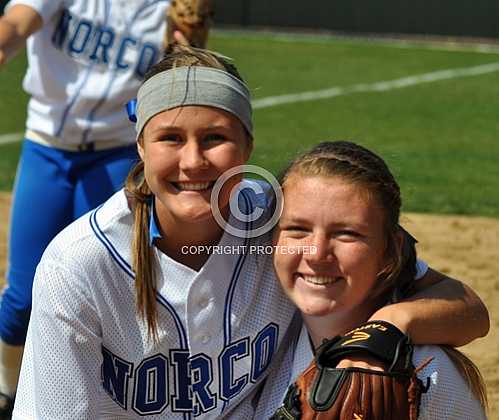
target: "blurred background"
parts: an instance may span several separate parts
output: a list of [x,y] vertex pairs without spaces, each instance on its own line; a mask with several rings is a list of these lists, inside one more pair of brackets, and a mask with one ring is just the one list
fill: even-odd
[[[499,37],[499,2],[488,0],[395,1],[297,0],[215,0],[215,24],[208,47],[234,59],[253,92],[256,133],[253,162],[276,173],[296,154],[321,140],[350,139],[373,149],[384,157],[397,177],[402,188],[404,207],[403,223],[420,241],[418,252],[435,268],[465,281],[477,291],[488,306],[491,317],[490,335],[464,348],[481,369],[488,385],[491,419],[499,419],[499,197]],[[6,235],[10,198],[24,127],[27,98],[21,87],[27,60],[23,53],[0,70],[0,283],[5,269]]]
[[252,27],[309,28],[360,33],[393,34],[424,34],[475,37],[499,37],[499,29],[497,19],[499,12],[499,2],[491,0],[477,0],[472,2],[464,0],[441,0],[437,2],[429,0],[412,1],[408,0],[366,0],[362,1],[340,0],[274,0],[270,1],[256,0],[215,0],[216,20],[218,24]]

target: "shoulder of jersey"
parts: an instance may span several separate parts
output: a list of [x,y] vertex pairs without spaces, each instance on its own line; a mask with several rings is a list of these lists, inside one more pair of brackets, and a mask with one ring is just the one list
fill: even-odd
[[116,193],[102,205],[82,216],[64,229],[54,238],[47,248],[44,254],[44,258],[50,258],[60,262],[63,261],[80,260],[83,253],[87,255],[97,256],[109,252],[105,245],[111,242],[117,236],[130,236],[133,217],[128,205],[124,190],[122,189]]
[[447,357],[443,351],[439,346],[432,345],[428,345],[420,346],[414,346],[413,361],[414,366],[417,368],[425,362],[428,358],[432,358],[432,360],[426,367],[422,369],[418,375],[421,378],[425,378],[440,367],[441,361],[447,358]]
[[422,395],[421,413],[419,417],[423,420],[437,418],[441,418],[442,413],[446,413],[449,417],[456,420],[473,419],[478,420],[486,418],[484,413],[478,401],[473,395],[469,385],[460,373],[451,359],[443,350],[440,346],[414,346],[413,362],[416,368],[429,358],[433,358],[432,361],[417,374],[418,378],[422,380],[424,385],[428,387],[428,391]]
[[267,207],[271,205],[275,199],[275,193],[272,185],[268,182],[263,180],[253,179],[243,179],[241,182],[242,189],[247,188],[252,188],[255,192],[260,191],[262,192],[257,195],[259,204],[265,205]]
[[272,185],[265,181],[253,179],[244,179],[241,183],[241,190],[244,191],[245,189],[253,191],[252,193],[244,194],[244,197],[248,200],[252,209],[258,208],[263,211],[262,215],[255,220],[252,227],[253,229],[265,225],[273,215],[276,207],[276,193]]

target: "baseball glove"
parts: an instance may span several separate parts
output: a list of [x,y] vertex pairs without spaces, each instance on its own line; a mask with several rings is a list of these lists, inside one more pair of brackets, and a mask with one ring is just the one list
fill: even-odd
[[212,0],[172,0],[170,5],[167,10],[167,28],[164,41],[164,47],[172,43],[177,43],[173,36],[174,31],[180,30],[192,47],[205,48],[207,43],[208,34],[212,21],[213,13]]
[[[292,419],[315,420],[417,420],[421,394],[427,390],[416,374],[423,366],[416,370],[412,364],[412,356],[413,348],[408,337],[391,324],[383,321],[373,321],[364,324],[342,336],[327,340],[318,348],[315,359],[288,390],[282,405],[273,416],[272,420]],[[353,355],[367,355],[380,360],[389,367],[383,372],[360,368],[336,369],[336,365],[344,358]]]

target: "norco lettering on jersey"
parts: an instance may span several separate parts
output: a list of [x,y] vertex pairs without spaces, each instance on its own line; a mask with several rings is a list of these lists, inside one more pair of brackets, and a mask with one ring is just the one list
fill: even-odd
[[[279,327],[271,322],[250,342],[249,336],[225,347],[216,360],[203,353],[190,356],[187,350],[170,350],[169,355],[157,354],[141,361],[137,367],[114,354],[106,348],[102,348],[103,359],[101,374],[103,388],[120,407],[126,410],[130,404],[132,409],[140,415],[149,415],[162,413],[169,405],[172,412],[189,412],[197,416],[217,408],[218,399],[228,402],[239,394],[248,384],[257,382],[268,368],[277,347]],[[132,396],[129,396],[129,386],[133,387]],[[244,372],[246,369],[246,373],[235,376],[235,372]]]
[[104,26],[89,20],[72,15],[68,10],[63,10],[51,39],[55,47],[64,51],[69,55],[83,60],[91,64],[105,65],[115,70],[124,71],[130,67],[134,67],[134,75],[141,80],[151,65],[155,63],[159,55],[159,51],[154,44],[145,42],[118,31],[109,26]]

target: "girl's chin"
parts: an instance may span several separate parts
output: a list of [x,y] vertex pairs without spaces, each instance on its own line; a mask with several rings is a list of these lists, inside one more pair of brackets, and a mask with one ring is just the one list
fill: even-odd
[[179,219],[183,221],[184,222],[192,224],[207,223],[216,223],[216,222],[211,211],[211,210],[208,212],[201,212],[192,214],[192,213],[185,214],[180,216]]
[[212,208],[209,202],[201,202],[197,203],[180,203],[180,205],[175,206],[171,206],[171,212],[174,217],[179,220],[186,222],[191,222],[195,223],[209,219],[213,219],[213,213]]
[[299,309],[304,315],[312,317],[326,317],[333,316],[338,309],[335,304],[329,301],[322,304],[320,303],[313,303],[301,304],[297,305]]

